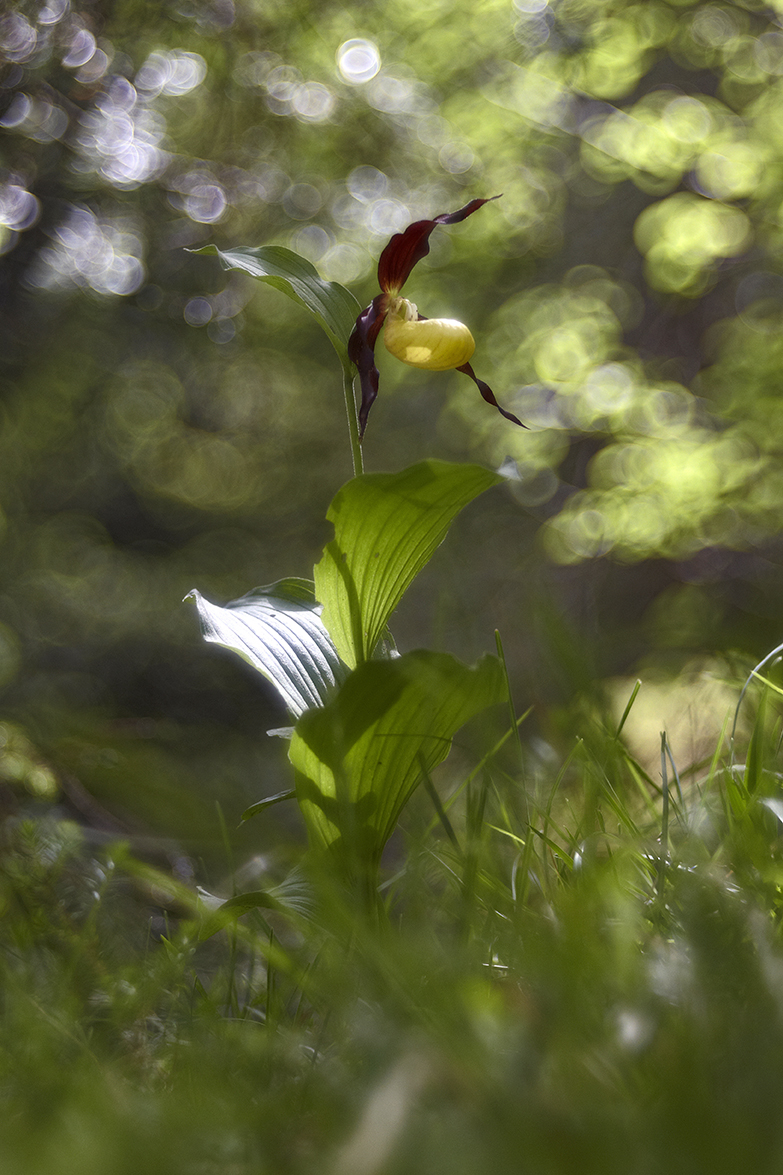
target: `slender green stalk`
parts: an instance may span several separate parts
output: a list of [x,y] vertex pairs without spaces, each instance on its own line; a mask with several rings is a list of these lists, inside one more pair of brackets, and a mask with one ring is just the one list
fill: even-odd
[[343,386],[353,465],[354,477],[364,472],[363,456],[361,442],[359,435],[359,424],[353,385],[353,369],[343,368]]
[[665,884],[668,847],[669,801],[669,791],[667,765],[667,737],[665,732],[661,732],[661,758],[662,796],[663,800],[660,843],[661,844],[656,884],[656,888],[659,901],[663,901]]
[[453,828],[429,774],[424,764],[422,756],[419,756],[419,762],[425,788],[435,808],[438,817],[453,847],[462,857],[462,850]]
[[511,732],[515,734],[520,756],[521,765],[524,767],[524,752],[521,739],[521,734],[519,728],[521,720],[518,720],[516,716],[509,674],[501,638],[499,630],[495,629],[495,639],[498,656],[501,661],[505,678],[507,691],[507,695],[511,725]]
[[[525,758],[520,729],[520,724],[517,719],[508,670],[501,638],[499,630],[495,629],[495,635],[496,647],[505,677],[511,729],[515,733],[520,762],[520,766],[523,777],[525,772]],[[526,788],[522,788],[522,797],[525,823],[529,825],[531,818],[530,800]],[[530,836],[526,840],[531,841]]]

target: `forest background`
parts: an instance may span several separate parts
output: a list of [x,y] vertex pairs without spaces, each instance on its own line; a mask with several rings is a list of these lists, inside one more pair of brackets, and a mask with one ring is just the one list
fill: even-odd
[[2,20],[2,341],[0,704],[13,746],[5,775],[25,775],[22,734],[32,741],[25,786],[54,796],[65,773],[132,828],[210,841],[216,795],[229,811],[278,788],[285,753],[258,732],[280,723],[273,695],[237,662],[200,644],[193,607],[180,602],[194,585],[220,603],[285,575],[306,573],[327,534],[323,511],[350,469],[332,354],[318,327],[274,292],[189,251],[205,244],[285,244],[369,301],[378,253],[395,230],[478,196],[504,195],[470,223],[435,235],[412,294],[431,313],[469,321],[478,344],[476,363],[500,400],[530,426],[524,433],[490,412],[460,374],[430,379],[387,360],[364,449],[367,471],[394,470],[425,456],[477,461],[512,472],[507,490],[474,504],[394,621],[401,647],[430,642],[470,659],[491,648],[500,629],[520,706],[535,704],[544,736],[551,739],[599,684],[640,674],[648,685],[652,746],[670,711],[654,688],[672,678],[703,683],[708,713],[727,705],[715,683],[736,678],[780,640],[781,358],[783,351],[783,36],[774,5],[506,0],[476,6],[404,2],[387,7],[261,3],[53,3],[15,4]]
[[389,238],[412,221],[503,193],[469,222],[435,233],[409,293],[431,315],[468,321],[478,344],[474,367],[528,430],[506,423],[459,373],[430,377],[379,354],[381,389],[363,444],[367,471],[393,471],[430,456],[502,469],[507,482],[470,505],[391,622],[400,649],[427,644],[471,661],[493,649],[500,630],[518,712],[533,707],[522,737],[539,760],[567,753],[583,724],[605,711],[619,720],[637,677],[643,684],[624,733],[643,764],[655,762],[662,727],[682,768],[712,752],[749,669],[781,640],[781,503],[783,499],[783,3],[674,0],[417,0],[385,5],[233,0],[12,2],[0,17],[0,790],[4,819],[72,819],[97,840],[120,836],[185,881],[219,886],[232,859],[282,871],[304,843],[296,812],[279,805],[235,830],[246,806],[290,786],[285,744],[264,734],[286,720],[273,691],[236,658],[201,641],[191,588],[221,603],[288,575],[307,575],[330,533],[323,514],[352,469],[334,357],[318,326],[279,293],[222,268],[201,246],[284,245],[309,258],[323,277],[349,286],[363,305],[376,293],[376,259]]

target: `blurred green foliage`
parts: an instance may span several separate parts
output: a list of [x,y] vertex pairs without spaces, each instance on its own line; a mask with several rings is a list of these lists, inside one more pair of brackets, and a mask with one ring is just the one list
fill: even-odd
[[[746,669],[779,640],[783,326],[783,3],[758,0],[400,0],[389,6],[261,0],[9,0],[0,10],[0,1126],[4,1171],[17,1172],[359,1172],[779,1171],[781,1160],[781,814],[778,718],[762,708],[746,757],[719,737]],[[323,334],[290,302],[197,250],[273,244],[296,250],[365,303],[376,292],[375,265],[387,238],[413,220],[503,192],[482,215],[438,235],[405,291],[428,314],[467,321],[477,341],[474,369],[530,430],[508,426],[460,375],[429,378],[387,359],[364,447],[368,471],[394,471],[431,456],[503,468],[507,482],[466,509],[391,621],[400,648],[426,643],[471,660],[491,649],[499,627],[518,711],[532,707],[518,744],[487,722],[463,734],[438,784],[447,810],[440,822],[419,794],[388,854],[387,934],[350,921],[338,894],[318,908],[296,872],[275,888],[285,918],[256,910],[233,932],[198,942],[193,876],[219,894],[268,888],[298,859],[303,830],[283,803],[233,831],[248,804],[291,787],[284,745],[264,734],[286,718],[262,679],[199,639],[191,588],[221,602],[310,569],[331,537],[324,510],[351,471],[338,366]],[[671,713],[674,762],[709,759],[668,793],[666,834],[656,754],[661,713]],[[621,737],[616,728],[637,672],[645,683]]]

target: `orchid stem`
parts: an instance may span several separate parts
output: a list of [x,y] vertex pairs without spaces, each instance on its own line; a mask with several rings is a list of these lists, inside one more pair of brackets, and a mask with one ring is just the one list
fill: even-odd
[[353,465],[354,476],[364,473],[364,468],[362,447],[359,435],[359,426],[353,384],[353,373],[343,368],[343,388],[347,415]]

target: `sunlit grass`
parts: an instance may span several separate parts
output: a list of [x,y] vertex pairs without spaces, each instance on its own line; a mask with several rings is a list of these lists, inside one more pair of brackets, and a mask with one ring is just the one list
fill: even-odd
[[730,746],[724,730],[711,760],[682,771],[665,743],[657,780],[628,753],[616,720],[588,724],[560,760],[533,739],[502,738],[466,780],[442,776],[437,808],[424,787],[410,809],[371,913],[308,862],[265,892],[275,899],[214,931],[206,900],[115,844],[96,849],[77,826],[44,809],[4,824],[0,1081],[3,1172],[378,1172],[775,1170],[783,1143],[776,1110],[783,1091],[783,960],[779,940],[783,858],[780,841],[779,726],[772,692],[759,705],[748,746]]

